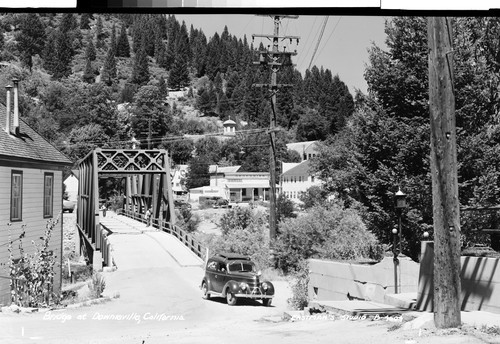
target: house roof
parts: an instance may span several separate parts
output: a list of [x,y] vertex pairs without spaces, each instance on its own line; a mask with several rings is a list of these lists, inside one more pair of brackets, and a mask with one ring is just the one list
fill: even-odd
[[215,165],[210,165],[209,168],[209,173],[233,173],[238,171],[241,166],[239,165],[233,166],[229,166],[223,167]]
[[307,149],[309,146],[314,145],[319,141],[303,141],[305,142],[300,142],[290,143],[286,144],[287,149],[292,150],[302,150],[300,151]]
[[6,121],[6,109],[4,105],[0,103],[0,156],[27,159],[47,163],[56,163],[68,165],[72,165],[72,161],[68,158],[23,121],[20,117],[19,122],[19,135],[10,135],[5,131]]
[[309,160],[305,160],[305,161],[290,169],[283,173],[282,176],[292,176],[305,175],[309,175],[310,173],[310,167]]

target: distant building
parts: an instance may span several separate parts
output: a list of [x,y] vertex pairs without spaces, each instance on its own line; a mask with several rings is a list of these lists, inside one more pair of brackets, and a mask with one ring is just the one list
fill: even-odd
[[288,198],[297,203],[301,203],[300,198],[301,194],[307,191],[307,189],[313,186],[321,186],[321,180],[311,173],[309,160],[306,160],[300,163],[289,163],[283,165],[283,172],[280,177],[281,192]]
[[54,286],[56,292],[61,289],[62,245],[63,241],[62,232],[62,202],[63,168],[73,165],[71,161],[25,123],[19,117],[17,106],[17,83],[15,83],[14,94],[14,114],[10,110],[10,95],[7,96],[7,108],[0,104],[0,259],[0,304],[11,304],[8,242],[14,240],[14,259],[19,259],[20,255],[18,248],[20,234],[24,231],[23,247],[26,253],[34,252],[32,241],[39,243],[45,232],[47,221],[59,218],[59,222],[53,232],[50,241],[50,248],[58,259],[55,267]]
[[[222,123],[223,129],[223,131],[215,134],[211,134],[207,135],[203,134],[197,135],[187,135],[189,134],[184,135],[184,137],[190,139],[195,142],[205,138],[212,137],[220,141],[221,142],[232,139],[236,136],[236,122],[230,119],[228,119]],[[220,121],[218,122],[219,124],[217,125],[220,125]]]
[[192,189],[190,190],[190,201],[197,201],[200,196],[209,196],[220,197],[228,200],[233,203],[257,201],[262,200],[268,201],[270,189],[269,184],[269,172],[239,172],[239,166],[220,167],[212,164],[209,169],[210,179],[210,185]]
[[188,196],[188,191],[184,184],[183,186],[183,181],[186,177],[188,169],[188,165],[177,165],[173,168],[172,183],[172,190],[175,198],[180,199],[187,200]]
[[78,190],[78,182],[79,170],[71,170],[71,173],[65,178],[63,182],[65,186],[65,190],[69,201],[77,202]]
[[295,151],[300,154],[302,162],[303,161],[308,160],[314,157],[318,154],[317,149],[317,147],[318,141],[307,141],[303,142],[299,142],[286,144],[287,149]]

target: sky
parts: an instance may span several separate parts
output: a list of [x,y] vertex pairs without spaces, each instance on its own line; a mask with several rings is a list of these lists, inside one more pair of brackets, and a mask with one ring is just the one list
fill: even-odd
[[[341,80],[346,84],[353,95],[356,89],[367,92],[367,85],[363,76],[368,59],[368,50],[373,43],[385,49],[385,35],[384,31],[385,17],[379,16],[300,16],[296,19],[282,19],[279,35],[300,36],[299,45],[294,40],[292,44],[288,40],[280,42],[280,47],[287,45],[287,51],[297,50],[297,55],[292,58],[297,68],[303,75],[310,65],[329,69],[333,75],[338,74]],[[191,23],[195,28],[201,28],[207,38],[212,37],[215,32],[222,33],[225,25],[227,25],[229,33],[239,38],[246,34],[249,44],[252,40],[252,34],[273,34],[273,19],[269,16],[243,15],[224,14],[218,15],[196,14],[175,16],[180,22],[185,21],[189,31]],[[256,37],[253,44],[257,46],[262,42],[266,46],[272,44],[271,40]],[[319,39],[326,17],[327,19],[321,40]]]

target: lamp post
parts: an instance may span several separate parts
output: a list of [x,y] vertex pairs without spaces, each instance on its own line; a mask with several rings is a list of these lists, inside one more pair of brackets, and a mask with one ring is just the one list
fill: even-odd
[[[401,290],[400,286],[401,282],[401,276],[399,276],[399,289],[398,286],[397,270],[399,265],[399,261],[398,257],[402,252],[402,227],[401,223],[402,213],[403,209],[407,207],[406,200],[406,195],[399,188],[395,195],[395,207],[398,214],[398,229],[393,229],[394,238],[393,241],[394,265],[395,287],[395,294],[399,293]],[[396,236],[398,236],[398,244],[398,248],[396,248]]]

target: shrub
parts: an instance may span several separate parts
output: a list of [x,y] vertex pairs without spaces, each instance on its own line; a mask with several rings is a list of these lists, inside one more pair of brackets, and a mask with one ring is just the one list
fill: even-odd
[[317,206],[309,209],[307,213],[295,219],[287,219],[279,224],[279,234],[275,246],[275,251],[277,259],[277,265],[286,272],[296,270],[300,262],[309,258],[318,258],[348,260],[355,260],[365,258],[380,258],[377,238],[367,230],[356,210],[346,209],[340,204],[333,203],[327,207]]
[[201,221],[199,216],[191,211],[190,207],[183,204],[180,208],[176,209],[176,212],[178,221],[177,225],[186,231],[190,233],[195,232],[198,227]]
[[100,298],[104,290],[106,285],[104,277],[99,273],[94,273],[92,277],[92,279],[88,284],[90,292],[91,297],[94,298]]
[[309,276],[309,271],[308,266],[306,261],[301,261],[298,266],[296,271],[293,274],[290,284],[291,285],[292,297],[287,300],[288,304],[294,309],[301,310],[308,306],[309,300],[308,292]]
[[109,207],[112,211],[116,212],[121,209],[123,209],[124,200],[122,195],[114,195],[109,197]]
[[210,255],[225,252],[231,252],[250,256],[260,269],[265,269],[270,266],[269,238],[268,233],[268,228],[265,221],[267,215],[260,212],[255,212],[247,208],[241,208],[237,207],[229,210],[223,216],[221,220],[222,236],[212,235],[206,237],[206,245],[210,250]]
[[59,217],[55,220],[48,220],[46,226],[44,236],[40,238],[42,243],[37,244],[33,240],[34,252],[31,254],[26,253],[23,245],[24,231],[25,229],[23,225],[23,232],[19,237],[19,247],[20,257],[17,261],[14,257],[13,241],[10,237],[8,246],[9,256],[9,269],[11,281],[11,299],[14,304],[25,307],[37,307],[47,305],[59,299],[57,295],[53,291],[55,273],[54,269],[56,262],[56,256],[49,246],[52,232],[59,220]]
[[223,234],[227,234],[228,233],[236,228],[247,228],[254,222],[259,221],[259,215],[253,212],[252,208],[242,207],[234,207],[226,212],[221,218],[219,225]]
[[294,212],[295,209],[293,201],[288,198],[287,196],[282,193],[278,196],[277,200],[276,211],[276,217],[278,222],[282,221],[286,218],[295,218],[296,216]]

